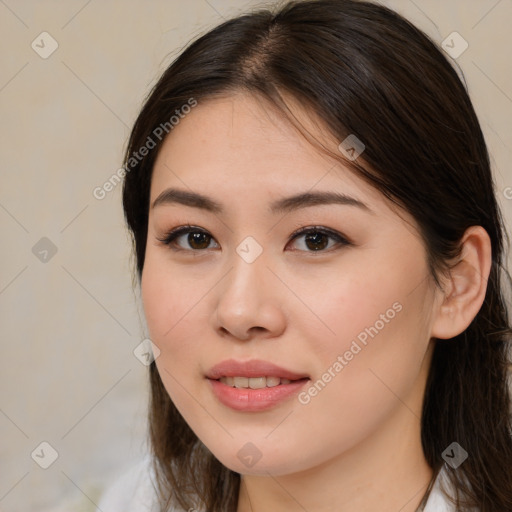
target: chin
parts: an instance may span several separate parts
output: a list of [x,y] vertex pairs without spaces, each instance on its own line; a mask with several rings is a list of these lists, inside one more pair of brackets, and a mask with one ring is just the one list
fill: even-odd
[[258,436],[255,442],[247,441],[238,442],[230,439],[224,447],[221,447],[213,440],[215,450],[210,450],[213,454],[224,466],[233,471],[244,475],[265,476],[282,476],[310,469],[315,465],[311,458],[306,456],[301,447],[302,443],[298,443],[297,448],[292,447],[287,450],[280,451],[268,440],[264,443],[265,440]]

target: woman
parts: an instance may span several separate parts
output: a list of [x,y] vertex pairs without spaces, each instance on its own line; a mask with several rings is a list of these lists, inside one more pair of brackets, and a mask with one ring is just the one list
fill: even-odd
[[352,0],[319,0],[287,3],[274,12],[263,10],[228,20],[189,45],[164,73],[147,99],[131,133],[125,160],[124,211],[133,239],[146,319],[156,358],[151,365],[150,437],[152,454],[137,471],[117,484],[100,505],[101,510],[206,510],[211,512],[310,511],[512,511],[510,396],[507,381],[510,326],[502,291],[504,229],[495,197],[486,144],[468,94],[447,58],[426,35],[394,12],[380,5]]

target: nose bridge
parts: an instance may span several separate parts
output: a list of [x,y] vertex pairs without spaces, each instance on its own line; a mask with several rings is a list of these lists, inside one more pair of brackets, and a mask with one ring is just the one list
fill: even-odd
[[276,333],[283,328],[284,317],[276,302],[276,293],[270,281],[276,277],[267,269],[268,261],[267,254],[259,243],[252,237],[247,237],[238,245],[228,259],[230,269],[225,278],[224,285],[220,288],[217,300],[217,313],[216,317],[219,327],[229,332],[239,339],[247,339],[250,329],[255,327]]
[[262,285],[268,277],[269,272],[266,266],[268,262],[262,246],[253,236],[247,236],[236,246],[234,251],[229,259],[231,269],[227,278],[229,288],[226,292],[233,295],[241,302],[252,301],[257,300],[258,293],[262,291]]

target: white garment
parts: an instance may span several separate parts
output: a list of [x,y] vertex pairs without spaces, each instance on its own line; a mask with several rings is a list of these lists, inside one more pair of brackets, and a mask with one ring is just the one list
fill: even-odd
[[147,456],[119,477],[106,491],[102,496],[98,504],[98,509],[102,512],[154,512],[158,510],[156,506],[156,486],[154,483],[154,472],[151,463],[151,457]]
[[[146,457],[122,476],[108,489],[99,502],[98,507],[102,512],[156,512],[156,487],[154,483],[154,475],[149,457]],[[423,512],[455,512],[455,509],[445,497],[440,488],[441,479],[445,481],[444,488],[449,488],[446,478],[446,469],[443,467],[434,484]],[[188,512],[182,510],[174,512]]]
[[444,489],[450,492],[451,491],[447,477],[447,469],[443,466],[436,479],[432,488],[423,512],[455,512],[455,507],[448,500],[441,490],[440,486],[442,480]]

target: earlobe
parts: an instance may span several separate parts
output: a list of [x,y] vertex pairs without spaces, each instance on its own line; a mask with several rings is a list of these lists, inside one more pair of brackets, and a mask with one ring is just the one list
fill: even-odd
[[433,322],[431,336],[435,338],[444,339],[452,338],[463,332],[470,324],[478,313],[484,301],[492,262],[491,245],[489,235],[482,226],[472,226],[466,230],[461,242],[462,246],[461,253],[454,265],[450,268],[446,288],[440,303],[435,314],[435,318]]

